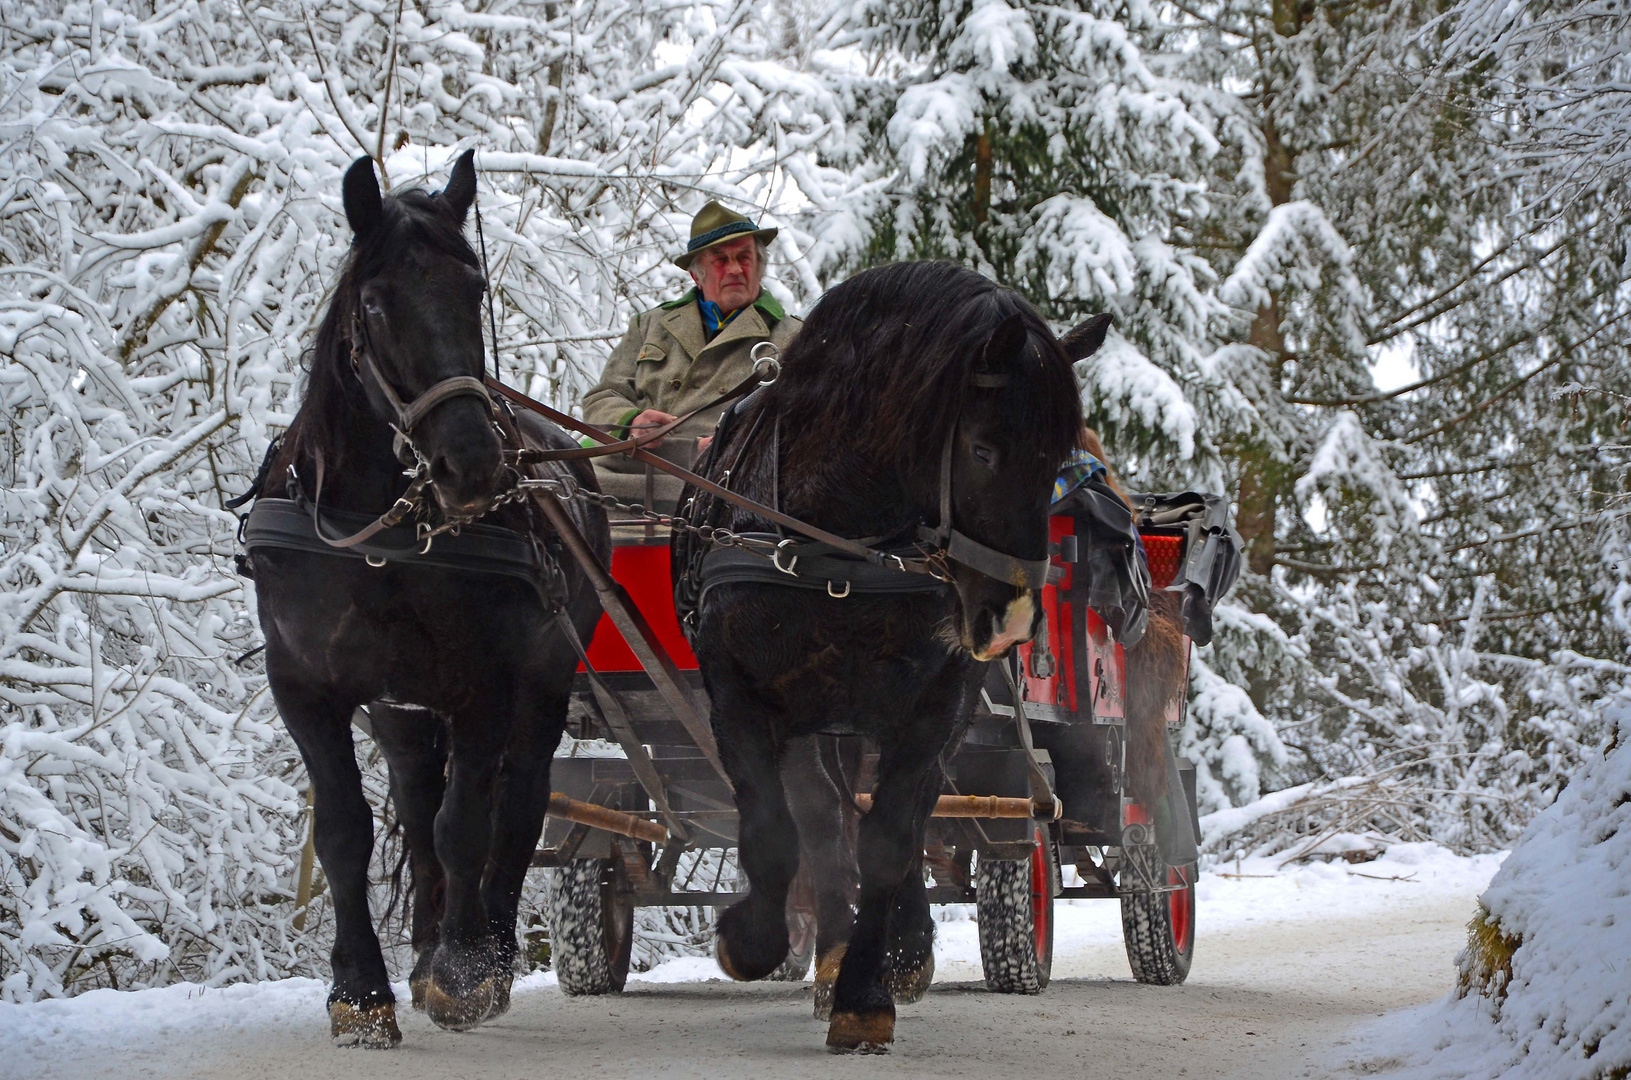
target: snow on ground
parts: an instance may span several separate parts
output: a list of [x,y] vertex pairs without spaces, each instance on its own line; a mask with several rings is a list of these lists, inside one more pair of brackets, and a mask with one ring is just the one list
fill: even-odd
[[1459,963],[1470,992],[1390,1017],[1367,1032],[1360,1045],[1360,1069],[1419,1080],[1477,1080],[1496,1076],[1518,1080],[1623,1080],[1631,1071],[1631,705],[1619,711],[1619,746],[1605,756],[1590,756],[1555,803],[1535,817],[1480,898],[1497,933],[1485,935],[1483,950],[1468,949]]
[[[326,984],[309,978],[214,988],[186,985],[131,992],[100,990],[69,999],[0,1006],[0,1031],[5,1033],[6,1053],[0,1057],[0,1077],[57,1076],[64,1061],[104,1059],[112,1052],[151,1053],[176,1042],[206,1039],[228,1047],[250,1036],[305,1035],[325,1025]],[[1203,960],[1209,939],[1317,920],[1343,920],[1345,924],[1408,907],[1465,903],[1470,917],[1473,901],[1500,864],[1500,856],[1457,857],[1433,844],[1395,846],[1377,861],[1355,865],[1339,862],[1281,868],[1275,859],[1249,859],[1217,866],[1201,877],[1197,902],[1198,950]],[[1114,955],[1121,939],[1118,905],[1110,901],[1069,901],[1056,904],[1055,973],[1061,979],[1071,972],[1073,957]],[[967,907],[938,908],[937,983],[964,984],[980,981],[976,926]],[[649,972],[630,976],[631,984],[724,981],[712,959],[693,957],[670,960]],[[545,972],[517,979],[514,997],[557,993],[555,975]],[[1452,952],[1430,959],[1443,972],[1446,992],[1453,979]],[[400,1001],[407,1003],[406,983],[395,987]]]

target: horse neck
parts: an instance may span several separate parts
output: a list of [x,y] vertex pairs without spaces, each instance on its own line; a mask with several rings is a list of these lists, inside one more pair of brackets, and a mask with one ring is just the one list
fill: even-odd
[[[788,442],[784,435],[779,478],[782,508],[793,516],[846,536],[891,535],[916,523],[925,511],[911,508],[928,507],[935,496],[910,478],[919,471],[899,453],[882,457],[861,445],[840,440],[795,439]],[[931,448],[908,448],[915,460],[918,450],[938,461],[939,447]]]

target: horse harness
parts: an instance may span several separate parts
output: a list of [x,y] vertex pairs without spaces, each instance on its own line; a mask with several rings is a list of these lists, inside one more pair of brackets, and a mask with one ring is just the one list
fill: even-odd
[[[774,381],[780,370],[772,344],[754,346],[754,373],[716,399],[643,434],[620,439],[487,377],[455,376],[440,380],[406,403],[380,370],[361,318],[352,315],[350,363],[359,381],[371,380],[392,412],[393,451],[409,470],[409,486],[385,513],[376,516],[321,509],[326,466],[320,451],[315,455],[316,489],[309,499],[292,464],[286,481],[294,499],[259,499],[240,523],[240,540],[247,551],[266,546],[358,557],[377,567],[397,561],[518,577],[534,584],[547,610],[558,611],[564,603],[564,580],[555,555],[538,538],[548,532],[533,519],[525,533],[475,521],[508,503],[521,503],[533,517],[530,490],[542,490],[563,501],[577,498],[625,509],[704,541],[692,589],[681,590],[698,602],[707,589],[719,584],[753,581],[827,590],[832,597],[937,591],[953,580],[952,562],[1016,587],[1040,589],[1047,579],[1049,559],[1025,560],[987,547],[952,526],[951,464],[956,428],[949,432],[941,453],[938,525],[918,524],[914,536],[880,548],[883,537],[845,538],[805,523],[648,452],[646,448],[701,412],[736,400],[721,420],[721,430],[746,402],[737,400]],[[510,479],[484,512],[430,524],[424,496],[431,483],[429,464],[412,440],[415,429],[438,405],[462,396],[481,397],[492,409]],[[677,515],[664,515],[584,489],[569,477],[524,476],[520,470],[534,464],[585,459],[625,453],[680,478],[699,492],[733,504],[778,526],[779,533],[734,532]],[[599,446],[547,449],[526,447],[508,405],[515,404],[599,442]],[[274,442],[250,491],[226,504],[233,509],[258,495],[278,445]],[[975,373],[974,386],[996,389],[1007,384],[1006,375]],[[325,516],[351,532],[336,538],[324,526]],[[808,539],[791,539],[788,529]]]

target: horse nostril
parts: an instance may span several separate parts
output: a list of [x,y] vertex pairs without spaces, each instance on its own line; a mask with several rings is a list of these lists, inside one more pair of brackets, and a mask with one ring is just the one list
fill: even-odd
[[430,462],[429,473],[432,482],[441,485],[451,485],[456,482],[459,471],[446,454],[436,454]]

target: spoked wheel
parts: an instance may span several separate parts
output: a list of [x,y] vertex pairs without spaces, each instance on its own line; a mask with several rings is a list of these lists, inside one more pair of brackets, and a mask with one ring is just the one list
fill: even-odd
[[[1132,973],[1137,981],[1157,985],[1176,985],[1184,982],[1191,968],[1194,946],[1196,904],[1195,893],[1196,867],[1165,867],[1165,878],[1170,892],[1124,892],[1120,901],[1125,945]],[[1141,852],[1142,857],[1152,859],[1157,866],[1165,866],[1152,846]],[[1130,872],[1123,870],[1124,881]]]
[[976,872],[977,917],[982,966],[988,989],[999,993],[1038,994],[1050,980],[1054,929],[1052,888],[1055,854],[1044,824],[1033,823],[1033,847],[1028,860],[979,860]]
[[560,870],[558,881],[549,898],[548,923],[550,930],[551,957],[562,991],[569,995],[594,995],[622,992],[630,966],[634,911],[624,880],[625,873],[620,860],[576,859]]

